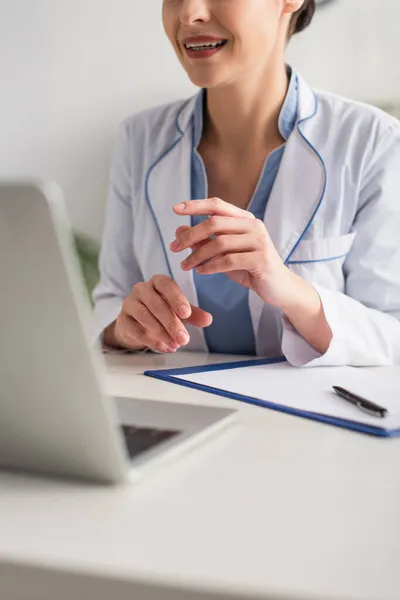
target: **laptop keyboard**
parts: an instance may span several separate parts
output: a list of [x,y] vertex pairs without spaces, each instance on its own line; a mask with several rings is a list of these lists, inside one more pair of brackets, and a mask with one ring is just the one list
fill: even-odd
[[181,433],[180,431],[170,430],[165,430],[122,425],[121,428],[123,433],[130,458],[134,458],[143,452],[147,451]]

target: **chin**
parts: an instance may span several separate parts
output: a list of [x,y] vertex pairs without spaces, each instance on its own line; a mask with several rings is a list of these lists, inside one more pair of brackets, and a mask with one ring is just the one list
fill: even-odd
[[226,77],[223,76],[221,72],[207,72],[199,70],[193,71],[195,70],[187,70],[187,73],[190,80],[194,85],[200,88],[205,88],[210,89],[219,87],[223,87],[226,81]]

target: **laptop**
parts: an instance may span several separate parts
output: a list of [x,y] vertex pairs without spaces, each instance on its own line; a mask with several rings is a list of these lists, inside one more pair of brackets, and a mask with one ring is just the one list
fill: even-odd
[[61,192],[55,184],[0,183],[0,332],[0,469],[14,470],[81,479],[100,483],[113,484],[140,477],[148,466],[158,464],[165,458],[177,455],[194,442],[198,442],[227,424],[236,411],[224,408],[145,400],[140,400],[140,388],[135,398],[111,398],[104,393],[105,365],[100,346],[92,343],[92,311],[83,281]]

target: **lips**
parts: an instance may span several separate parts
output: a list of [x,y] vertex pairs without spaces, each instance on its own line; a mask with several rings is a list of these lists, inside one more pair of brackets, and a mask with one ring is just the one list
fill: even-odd
[[197,36],[195,37],[187,38],[182,41],[187,54],[191,58],[207,58],[219,52],[229,41],[225,39],[208,36]]

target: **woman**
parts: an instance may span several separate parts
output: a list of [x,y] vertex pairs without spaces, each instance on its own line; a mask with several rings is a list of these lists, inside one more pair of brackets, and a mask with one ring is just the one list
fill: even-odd
[[112,176],[101,259],[101,281],[94,294],[99,334],[104,331],[104,344],[109,347],[172,352],[182,347],[192,350],[268,356],[284,355],[293,365],[385,365],[400,362],[400,127],[398,122],[376,109],[327,94],[313,92],[302,78],[285,65],[285,51],[288,39],[308,26],[315,10],[315,0],[163,0],[163,19],[165,31],[191,81],[202,89],[197,98],[144,112],[122,123]]

